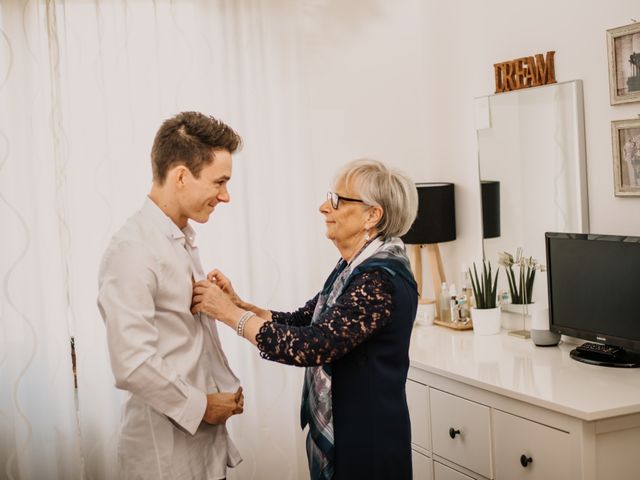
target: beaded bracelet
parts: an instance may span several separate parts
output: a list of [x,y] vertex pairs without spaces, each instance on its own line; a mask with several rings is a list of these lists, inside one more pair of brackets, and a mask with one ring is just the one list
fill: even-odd
[[256,315],[254,312],[249,311],[245,311],[245,312],[240,318],[237,325],[236,330],[238,336],[244,337],[244,328],[247,321],[251,318]]

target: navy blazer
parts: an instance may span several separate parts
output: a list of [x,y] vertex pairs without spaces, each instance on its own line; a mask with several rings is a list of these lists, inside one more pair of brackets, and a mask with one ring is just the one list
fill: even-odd
[[[384,269],[391,278],[393,286],[393,309],[390,322],[366,341],[332,364],[332,401],[335,447],[335,480],[379,479],[412,480],[410,422],[405,391],[409,362],[409,344],[418,301],[414,278]],[[375,262],[365,262],[359,267],[361,271],[380,268]]]

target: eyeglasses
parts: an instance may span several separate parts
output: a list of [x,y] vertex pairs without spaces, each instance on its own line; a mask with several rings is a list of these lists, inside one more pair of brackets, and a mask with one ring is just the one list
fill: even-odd
[[365,203],[362,199],[358,199],[341,196],[334,192],[327,192],[327,200],[329,200],[331,204],[333,209],[338,209],[341,200],[346,201],[354,202]]

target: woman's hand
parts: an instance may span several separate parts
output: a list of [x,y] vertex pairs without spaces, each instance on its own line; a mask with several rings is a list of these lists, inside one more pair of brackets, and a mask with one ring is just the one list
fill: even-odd
[[194,284],[192,303],[192,314],[202,312],[222,322],[237,331],[238,324],[243,315],[249,310],[257,314],[245,321],[244,326],[239,333],[255,345],[256,341],[256,336],[264,323],[272,320],[271,311],[260,308],[242,301],[235,292],[229,279],[216,269],[208,274],[208,280],[203,280]]
[[207,275],[207,279],[211,282],[216,284],[222,291],[226,293],[234,304],[240,307],[242,307],[243,302],[234,290],[230,280],[218,269],[214,269]]
[[233,303],[228,294],[215,284],[207,280],[202,280],[194,285],[191,311],[195,314],[201,312],[218,319],[230,326],[235,327],[235,322],[232,320],[239,318],[243,312]]

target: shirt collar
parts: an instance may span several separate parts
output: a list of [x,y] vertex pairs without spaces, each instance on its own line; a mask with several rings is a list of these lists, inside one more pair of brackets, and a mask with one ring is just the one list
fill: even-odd
[[187,226],[182,230],[174,223],[172,219],[165,214],[159,206],[148,197],[146,197],[140,212],[146,218],[152,221],[156,227],[160,229],[161,232],[169,238],[175,240],[181,240],[184,245],[184,241],[191,247],[195,247],[195,231],[187,222]]

